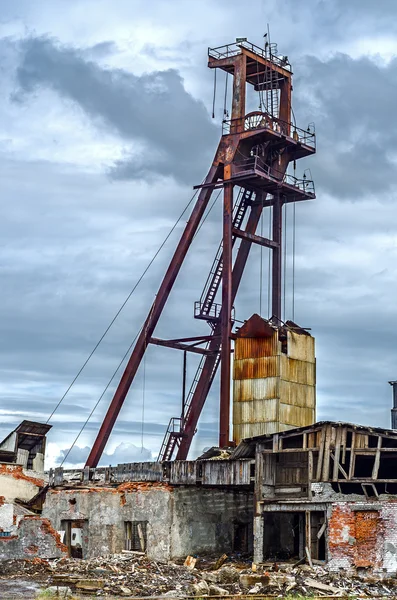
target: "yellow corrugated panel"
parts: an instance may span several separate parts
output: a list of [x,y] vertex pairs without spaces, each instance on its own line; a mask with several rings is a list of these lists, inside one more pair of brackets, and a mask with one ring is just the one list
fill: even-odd
[[314,423],[315,413],[314,408],[309,408],[299,407],[287,404],[281,403],[280,401],[279,410],[279,418],[280,422],[294,427],[298,427],[310,425]]
[[238,443],[243,439],[256,436],[268,434],[276,433],[280,431],[278,422],[270,422],[266,423],[259,423],[239,425],[233,425],[233,438],[236,443]]
[[280,355],[280,373],[281,379],[302,384],[315,385],[315,363],[307,362],[302,361],[290,358],[285,355]]
[[274,335],[268,338],[237,338],[235,341],[235,350],[234,355],[237,360],[248,358],[256,358],[270,356],[274,356],[280,353],[281,344],[278,340],[277,331]]
[[270,377],[274,377],[280,375],[280,356],[271,356],[271,357],[236,359],[234,361],[234,372],[233,377],[235,380],[254,379]]
[[298,406],[311,408],[315,408],[316,400],[316,391],[315,386],[313,386],[280,380],[280,399],[283,403]]
[[272,377],[270,378],[257,379],[235,380],[234,383],[234,388],[233,397],[235,402],[242,402],[252,400],[257,400],[277,398],[279,397],[279,385],[280,379],[277,377]]
[[315,341],[314,337],[295,333],[288,330],[287,336],[288,340],[288,356],[294,359],[314,363],[315,361]]
[[237,425],[252,423],[268,422],[277,420],[278,414],[278,399],[269,399],[267,400],[256,400],[241,402],[233,402],[233,423]]

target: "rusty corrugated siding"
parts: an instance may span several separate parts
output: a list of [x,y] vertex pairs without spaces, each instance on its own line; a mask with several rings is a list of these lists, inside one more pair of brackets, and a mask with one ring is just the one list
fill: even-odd
[[314,409],[316,405],[315,392],[315,385],[311,386],[282,380],[279,383],[280,397],[284,403],[294,405],[300,407],[306,407]]
[[288,352],[288,357],[294,359],[315,363],[315,340],[313,336],[302,335],[289,331],[287,332],[288,346],[287,344]]
[[271,434],[280,431],[280,425],[279,421],[271,421],[273,422],[252,423],[248,423],[234,426],[234,435],[237,437],[235,438],[240,440],[252,437],[263,435]]
[[290,428],[311,425],[315,420],[315,394],[316,370],[313,337],[288,331],[287,354],[281,352],[281,344],[278,339],[278,330],[273,336],[261,338],[237,338],[235,342],[234,365],[233,424],[233,439],[238,443],[245,438],[282,431]]
[[277,421],[278,417],[278,398],[270,399],[265,402],[262,400],[255,400],[240,402],[235,402],[233,408],[233,423],[236,425],[261,422]]
[[242,402],[254,400],[265,400],[279,397],[279,387],[280,379],[276,377],[271,378],[238,380],[234,381],[234,402]]
[[310,425],[314,422],[314,409],[300,406],[296,406],[280,402],[279,407],[279,418],[280,422],[291,426],[292,427],[298,427]]
[[274,356],[279,354],[281,350],[281,345],[279,341],[277,331],[273,336],[266,338],[237,338],[235,342],[235,359],[257,358],[269,356]]
[[268,377],[275,377],[280,375],[280,356],[271,356],[269,357],[239,359],[234,359],[234,372],[233,377],[235,380],[254,379],[258,379]]
[[283,354],[280,358],[280,378],[286,381],[309,385],[315,385],[315,363],[289,358],[289,357]]

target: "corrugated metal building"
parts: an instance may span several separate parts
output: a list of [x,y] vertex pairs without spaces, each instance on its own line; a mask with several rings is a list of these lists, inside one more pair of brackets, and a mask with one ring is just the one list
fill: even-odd
[[277,326],[255,314],[240,328],[235,341],[234,366],[233,423],[233,436],[236,443],[247,437],[275,433],[297,427],[309,425],[315,422],[315,347],[314,338],[307,332],[291,322]]

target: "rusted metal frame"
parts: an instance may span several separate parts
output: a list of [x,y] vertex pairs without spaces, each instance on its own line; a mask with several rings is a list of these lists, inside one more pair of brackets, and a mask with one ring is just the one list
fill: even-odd
[[[201,411],[215,375],[214,369],[216,356],[206,357],[205,364],[192,400],[189,414],[186,419],[184,434],[176,457],[179,461],[186,459]],[[244,120],[246,63],[244,59],[239,65],[238,57],[232,57],[235,67],[233,97],[232,119]],[[247,239],[243,239],[238,252],[232,274],[232,285],[231,304],[233,304],[242,276],[252,243]],[[245,231],[251,234],[255,234],[264,205],[252,206]],[[210,342],[209,350],[219,350],[219,343],[216,339]],[[289,160],[287,154],[282,161],[281,170],[285,172]],[[222,334],[222,326],[218,323],[214,330],[214,334]],[[230,402],[230,373],[229,375],[229,404]],[[230,353],[228,358],[230,370]],[[280,313],[281,311],[281,298],[280,300]],[[213,66],[220,66],[219,61],[218,64]]]
[[292,95],[292,91],[291,78],[289,78],[280,83],[280,100],[279,119],[287,124],[287,129],[286,134],[290,137],[291,127],[291,113],[292,101],[291,97]]
[[276,72],[281,75],[288,80],[290,80],[293,72],[282,68],[277,65],[272,61],[268,59],[263,58],[247,49],[243,47],[242,52],[246,57],[251,59],[255,62],[260,64],[272,72]]
[[214,336],[209,335],[205,336],[195,336],[180,338],[174,338],[166,341],[175,342],[183,342],[181,343],[188,342],[193,342],[202,343],[210,341],[213,337]]
[[181,418],[181,423],[182,427],[180,428],[183,428],[183,421],[185,412],[186,398],[186,389],[187,367],[187,351],[185,350],[183,354],[183,363],[182,384],[182,397]]
[[231,127],[231,134],[235,133],[242,127],[244,127],[246,91],[246,58],[244,54],[240,54],[235,60],[233,84],[233,89],[232,108],[231,119],[233,123]]
[[236,60],[242,54],[237,54],[232,56],[220,59],[209,57],[208,63],[208,67],[211,68],[218,68],[227,70],[231,69],[230,70],[234,68]]
[[198,354],[204,355],[213,354],[209,350],[195,347],[194,345],[189,345],[178,342],[171,340],[163,340],[156,338],[149,338],[149,343],[160,346],[191,352]]
[[[114,425],[128,392],[146,350],[148,342],[154,331],[189,248],[207,207],[211,196],[212,189],[201,191],[181,237],[175,252],[142,329],[107,412],[86,463],[90,467],[96,467],[100,459]],[[211,168],[206,178],[206,182],[210,183],[218,179],[220,168],[214,164]]]
[[238,238],[250,240],[252,242],[257,244],[271,249],[277,247],[277,244],[272,240],[257,235],[251,234],[236,228],[232,228],[232,234]]
[[231,366],[230,362],[231,348],[231,341],[230,336],[231,332],[232,290],[232,223],[233,201],[233,184],[226,184],[224,191],[223,234],[222,283],[221,337],[221,363],[220,396],[219,439],[219,445],[221,448],[229,445],[230,431],[230,388]]
[[276,245],[273,250],[272,255],[272,315],[281,321],[282,316],[281,312],[282,300],[281,296],[282,294],[282,219],[282,200],[278,191],[274,198],[272,226],[272,237]]
[[[224,166],[223,222],[222,282],[222,308],[220,317],[221,323],[221,362],[220,385],[219,442],[219,447],[229,446],[230,436],[230,391],[231,369],[231,336],[232,322],[231,318],[232,308],[232,256],[233,246],[232,237],[233,215],[233,184],[229,183],[231,176],[231,164]],[[235,61],[233,84],[232,115],[236,127],[240,127],[244,124],[246,91],[246,56],[242,53]]]

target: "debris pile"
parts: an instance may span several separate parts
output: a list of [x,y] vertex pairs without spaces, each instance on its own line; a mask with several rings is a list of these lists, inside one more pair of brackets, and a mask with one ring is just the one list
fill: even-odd
[[386,597],[396,598],[397,594],[397,580],[343,575],[329,572],[324,566],[286,563],[278,564],[255,565],[239,560],[233,560],[225,555],[213,560],[188,557],[184,564],[161,563],[150,560],[141,553],[125,551],[121,554],[86,560],[67,558],[50,561],[39,559],[20,561],[8,561],[0,564],[0,577],[9,579],[22,577],[35,580],[53,588],[58,587],[82,594],[101,596],[141,596],[160,596],[175,598],[212,596],[251,595],[255,594],[284,597],[303,596],[328,597],[353,596],[357,598]]

